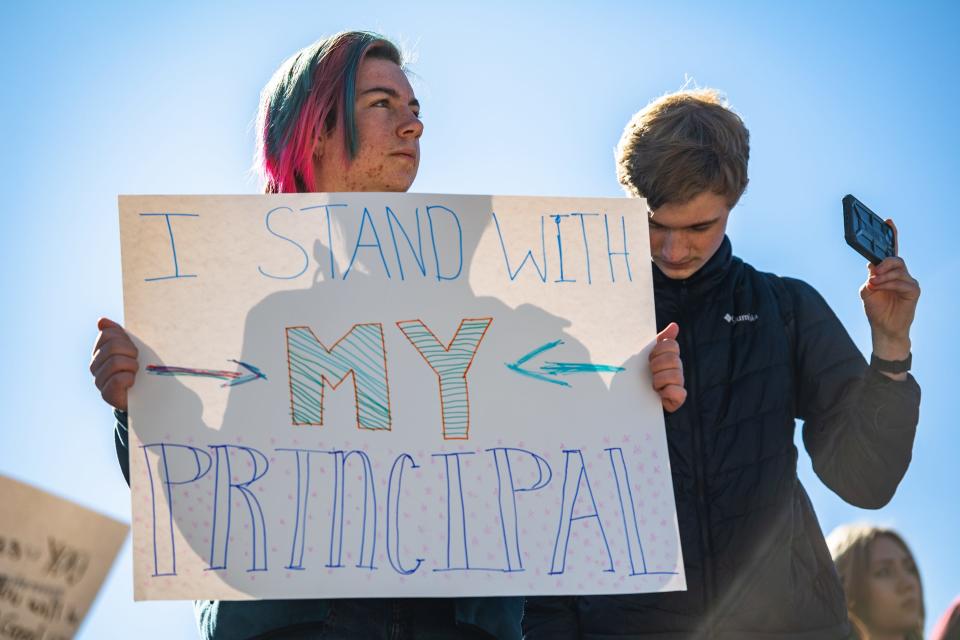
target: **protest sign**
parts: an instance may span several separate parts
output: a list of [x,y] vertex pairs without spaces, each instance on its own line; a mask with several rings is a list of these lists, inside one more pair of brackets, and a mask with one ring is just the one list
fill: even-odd
[[123,196],[120,201],[126,327],[138,345],[140,369],[130,396],[130,445],[136,598],[212,599],[614,593],[683,589],[684,579],[662,415],[645,360],[656,334],[645,207],[642,200],[388,194],[287,194],[255,196]]
[[0,638],[59,640],[73,638],[101,586],[129,530],[127,525],[31,486],[0,475]]

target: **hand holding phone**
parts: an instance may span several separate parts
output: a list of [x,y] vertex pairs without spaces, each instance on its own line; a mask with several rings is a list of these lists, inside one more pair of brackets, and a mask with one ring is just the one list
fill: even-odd
[[861,287],[860,293],[871,329],[873,346],[872,362],[879,371],[896,380],[904,380],[910,365],[910,328],[913,321],[920,292],[919,284],[910,274],[904,261],[899,258],[888,260],[897,256],[897,234],[892,224],[883,220],[852,195],[843,197],[845,238],[848,244],[869,261],[867,282]]

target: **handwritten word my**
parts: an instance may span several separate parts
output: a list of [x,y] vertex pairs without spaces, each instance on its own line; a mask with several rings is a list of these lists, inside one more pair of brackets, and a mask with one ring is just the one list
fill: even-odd
[[[386,352],[383,326],[379,322],[355,325],[329,347],[325,346],[309,327],[291,327],[286,330],[293,425],[322,425],[325,391],[328,385],[335,389],[350,376],[353,380],[358,429],[390,430],[392,422]],[[450,341],[445,346],[421,320],[398,321],[396,325],[437,376],[441,401],[442,432],[445,439],[468,439],[470,416],[467,375],[479,346],[493,318],[464,318]]]

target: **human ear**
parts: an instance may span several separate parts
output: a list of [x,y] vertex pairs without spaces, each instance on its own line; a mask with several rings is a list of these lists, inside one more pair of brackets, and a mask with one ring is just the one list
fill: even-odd
[[319,133],[314,135],[314,140],[311,152],[312,157],[315,161],[320,159],[323,155],[326,139],[324,135]]

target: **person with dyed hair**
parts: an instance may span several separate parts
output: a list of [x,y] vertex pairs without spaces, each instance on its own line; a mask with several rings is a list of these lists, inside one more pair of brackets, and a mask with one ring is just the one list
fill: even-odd
[[923,640],[925,612],[922,584],[918,568],[913,555],[903,538],[893,530],[868,524],[852,524],[839,526],[827,536],[827,543],[843,585],[847,610],[858,640]]
[[407,191],[416,177],[419,161],[419,139],[424,128],[419,118],[420,106],[403,71],[401,54],[393,44],[372,34],[348,31],[320,41],[289,58],[275,73],[262,92],[257,121],[257,167],[263,176],[265,193],[382,191],[387,192]]
[[[297,52],[280,66],[262,92],[257,121],[257,167],[263,178],[265,193],[318,192],[407,191],[414,181],[419,166],[420,106],[404,72],[402,55],[394,44],[375,34],[355,31],[333,35]],[[523,598],[289,600],[283,601],[198,601],[195,605],[201,636],[209,640],[245,638],[297,639],[318,638],[484,638],[519,639]],[[138,370],[137,349],[120,324],[101,317],[90,369],[103,399],[114,408],[117,419],[115,438],[120,466],[129,485],[127,438],[127,394]]]
[[[726,232],[728,220],[748,184],[749,133],[742,120],[713,89],[682,90],[654,100],[630,119],[616,152],[617,174],[628,195],[645,198],[649,211],[649,233],[657,327],[661,332],[650,359],[654,387],[674,399],[673,406],[664,405],[666,433],[687,590],[629,595],[529,599],[524,624],[530,638],[667,638],[821,640],[846,639],[850,632],[842,590],[812,506],[797,476],[796,419],[804,420],[803,441],[819,478],[846,501],[862,508],[878,508],[889,502],[909,465],[919,412],[920,387],[910,374],[910,334],[920,290],[900,256],[869,266],[860,294],[872,334],[874,355],[869,365],[822,297],[804,281],[761,272],[734,255]],[[683,360],[679,371],[665,358],[669,353]],[[636,584],[657,585],[636,575]]]

